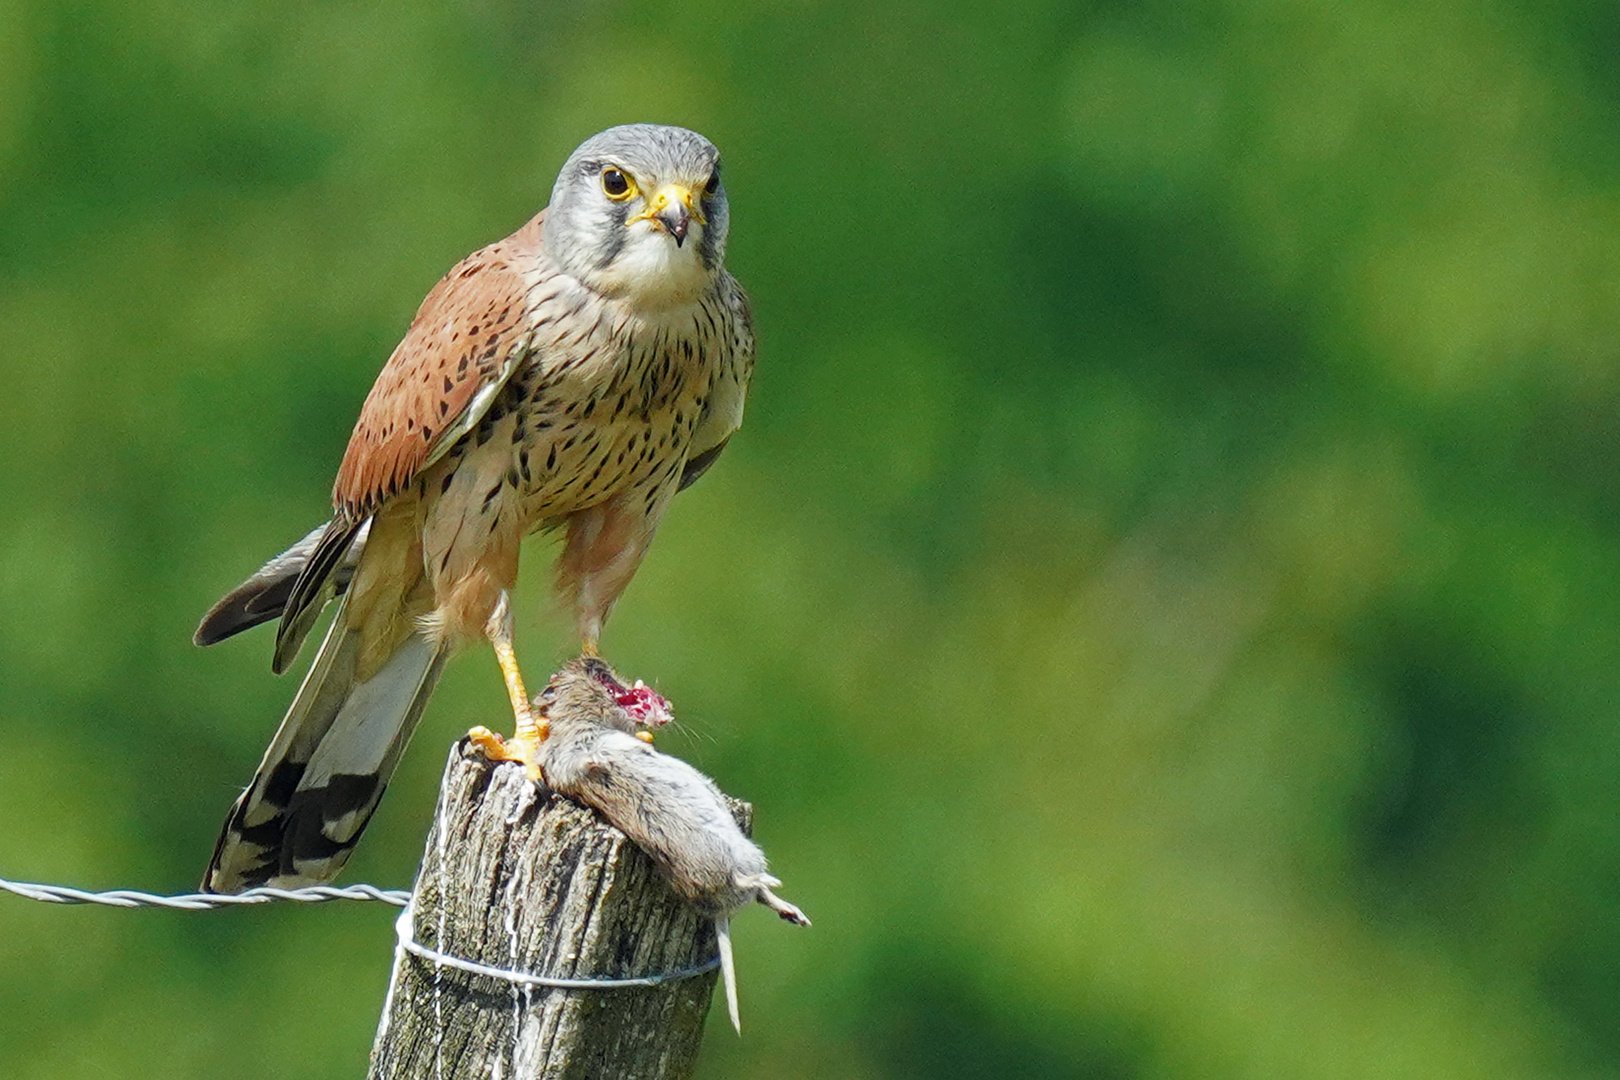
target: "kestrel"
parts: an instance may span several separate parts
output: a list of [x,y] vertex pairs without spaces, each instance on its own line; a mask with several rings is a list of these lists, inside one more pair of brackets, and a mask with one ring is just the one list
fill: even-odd
[[466,257],[431,290],[367,396],[334,483],[334,516],[221,600],[203,619],[194,639],[204,646],[279,615],[273,670],[287,669],[325,604],[340,596],[331,626],[254,779],[230,811],[203,883],[210,891],[231,892],[258,885],[292,886],[328,880],[341,868],[372,814],[450,654],[459,644],[486,639],[495,649],[516,718],[515,737],[477,736],[491,756],[532,762],[545,728],[535,718],[512,650],[510,602],[523,537],[539,529],[564,530],[555,583],[573,611],[584,654],[595,655],[602,627],[646,552],[671,498],[711,465],[741,421],[755,350],[746,295],[723,265],[729,214],[715,146],[694,131],[639,123],[606,130],[583,143],[562,166],[547,208],[510,236]]

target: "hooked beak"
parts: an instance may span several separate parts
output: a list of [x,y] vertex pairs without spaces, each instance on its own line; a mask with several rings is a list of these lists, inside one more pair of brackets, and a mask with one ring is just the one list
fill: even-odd
[[671,183],[661,188],[649,199],[645,209],[630,219],[630,223],[641,220],[649,220],[672,236],[678,247],[682,245],[689,229],[690,223],[695,220],[699,225],[707,224],[705,219],[694,203],[694,197],[691,190],[683,185]]

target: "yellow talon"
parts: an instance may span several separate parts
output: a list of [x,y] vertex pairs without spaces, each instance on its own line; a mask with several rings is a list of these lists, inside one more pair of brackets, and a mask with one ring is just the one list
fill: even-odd
[[480,725],[468,730],[466,738],[490,760],[504,760],[505,748],[503,738],[485,726]]
[[538,762],[539,743],[544,739],[546,725],[542,724],[537,738],[515,735],[509,740],[481,725],[473,728],[467,734],[467,738],[489,761],[511,761],[523,764],[528,778],[537,783],[543,782],[543,772]]

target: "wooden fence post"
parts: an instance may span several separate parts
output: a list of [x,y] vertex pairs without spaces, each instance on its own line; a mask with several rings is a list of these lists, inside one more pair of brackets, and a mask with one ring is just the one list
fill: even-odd
[[[518,764],[492,764],[462,741],[450,753],[411,908],[403,916],[415,942],[436,951],[497,968],[556,978],[630,978],[687,970],[705,964],[717,954],[712,922],[675,896],[646,856],[594,812],[530,784]],[[435,963],[399,948],[370,1061],[371,1080],[440,1080],[444,1078],[670,1080],[692,1075],[717,974],[714,970],[646,988],[573,989],[527,987]]]

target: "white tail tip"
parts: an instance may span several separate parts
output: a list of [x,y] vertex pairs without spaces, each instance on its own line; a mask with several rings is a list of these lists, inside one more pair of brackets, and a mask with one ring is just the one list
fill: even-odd
[[740,1018],[732,946],[729,930],[729,918],[722,916],[715,920],[716,933],[720,956],[722,976],[730,1019],[737,1034],[741,1034]]

